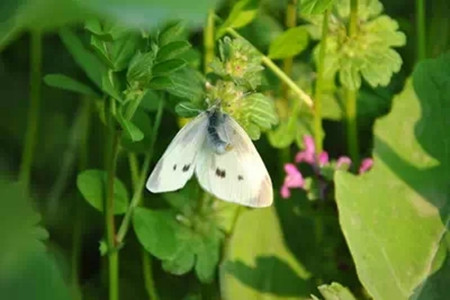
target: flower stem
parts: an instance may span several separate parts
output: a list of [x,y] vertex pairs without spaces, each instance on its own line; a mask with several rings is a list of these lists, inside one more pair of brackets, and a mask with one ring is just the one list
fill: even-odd
[[416,11],[417,19],[416,23],[417,37],[417,58],[418,60],[422,60],[426,58],[426,36],[425,13],[425,0],[416,0]]
[[208,14],[206,28],[205,26],[203,39],[204,45],[204,73],[206,74],[211,71],[210,64],[213,61],[215,53],[214,52],[214,46],[215,38],[214,40],[215,25],[214,21],[215,19],[215,15],[214,10],[210,10]]
[[31,31],[30,60],[30,101],[27,120],[28,120],[24,145],[19,174],[19,180],[23,185],[24,190],[28,193],[29,187],[31,169],[37,138],[39,119],[39,110],[41,99],[42,48],[42,36],[40,31]]
[[354,37],[357,33],[358,31],[358,0],[350,0],[350,14],[349,33],[350,37]]
[[317,157],[323,150],[323,140],[322,117],[322,100],[321,98],[323,86],[323,79],[325,56],[327,44],[326,46],[328,31],[329,12],[327,9],[324,13],[322,25],[322,30],[320,46],[319,55],[317,65],[317,78],[315,87],[314,98],[314,128],[315,146]]
[[[271,59],[260,52],[253,46],[255,50],[259,52],[262,58],[262,62],[283,82],[292,89],[293,92],[311,108],[313,107],[313,102],[309,95],[305,92],[284,72],[274,63]],[[246,39],[237,32],[232,28],[227,28],[226,31],[231,35],[237,38]]]
[[[352,166],[355,171],[359,165],[359,150],[358,141],[357,118],[357,97],[358,91],[356,90],[346,89],[346,117],[347,143],[351,159],[353,163]],[[350,0],[350,16],[349,33],[350,37],[354,37],[357,33],[358,29],[358,0]]]
[[118,278],[119,270],[117,245],[115,235],[114,204],[114,184],[116,169],[116,164],[119,150],[120,132],[116,130],[112,115],[112,111],[114,108],[114,100],[110,99],[110,103],[111,109],[108,113],[108,142],[106,167],[107,173],[106,190],[105,213],[105,222],[107,234],[108,255],[109,275],[109,300],[118,300],[119,296],[119,282]]
[[359,149],[358,145],[357,124],[357,91],[348,89],[346,91],[346,97],[347,101],[346,106],[346,117],[347,125],[346,123],[347,135],[347,140],[350,156],[352,160],[353,170],[357,169],[359,165]]
[[149,253],[142,247],[141,248],[142,260],[142,264],[144,280],[146,290],[150,300],[159,300],[158,294],[157,294],[154,282],[153,274],[152,269],[152,259]]
[[164,104],[164,100],[161,100],[159,104],[153,129],[152,134],[150,148],[149,152],[146,154],[139,178],[137,184],[135,184],[136,188],[133,195],[131,202],[125,215],[122,221],[118,231],[116,240],[119,245],[122,243],[125,236],[128,230],[131,219],[132,214],[135,208],[138,206],[141,199],[141,195],[145,186],[145,182],[150,164],[153,155],[154,149],[154,145],[157,138],[159,128],[162,117],[163,110]]

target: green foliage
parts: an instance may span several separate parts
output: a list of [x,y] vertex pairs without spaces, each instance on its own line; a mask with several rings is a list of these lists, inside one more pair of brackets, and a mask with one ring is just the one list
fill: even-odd
[[242,211],[237,221],[234,233],[230,240],[225,257],[225,261],[220,271],[221,275],[220,279],[223,292],[223,299],[260,299],[264,296],[271,300],[282,299],[307,299],[310,293],[310,284],[308,280],[310,276],[303,266],[297,261],[288,249],[285,244],[277,215],[273,207],[263,209]]
[[[350,291],[346,288],[340,285],[339,283],[334,282],[329,285],[322,285],[318,287],[319,290],[325,300],[356,300],[355,298]],[[313,300],[319,300],[317,297],[313,296]]]
[[250,23],[256,17],[258,10],[259,0],[240,0],[236,2],[227,18],[222,25],[217,31],[217,38],[221,37],[225,33],[227,28],[238,28],[243,27]]
[[301,14],[308,15],[312,15],[319,14],[323,13],[326,9],[330,8],[335,0],[300,0],[299,3],[299,10]]
[[308,34],[305,26],[299,26],[298,27],[294,27],[287,30],[281,34],[271,42],[269,50],[268,56],[273,59],[280,59],[290,57],[297,55],[303,51],[307,47],[308,43]]
[[[372,87],[387,86],[393,74],[399,71],[402,63],[401,56],[391,47],[401,47],[407,42],[404,34],[398,31],[398,23],[386,15],[380,15],[382,8],[380,1],[359,1],[358,13],[359,23],[355,36],[349,36],[345,26],[345,22],[349,15],[349,0],[336,0],[335,9],[329,27],[330,34],[328,38],[324,64],[326,77],[333,78],[338,72],[340,82],[345,87],[353,90],[360,89],[362,76]],[[313,24],[309,28],[312,38],[320,39],[322,16],[311,16],[306,18]],[[316,47],[316,57],[318,52]]]
[[181,193],[171,193],[164,195],[173,209],[167,210],[154,210],[138,208],[133,216],[133,226],[140,242],[146,250],[163,261],[162,265],[165,271],[178,275],[185,274],[194,268],[198,278],[202,282],[209,282],[213,280],[216,268],[219,261],[219,252],[223,234],[219,227],[214,220],[215,212],[211,210],[210,203],[206,202],[200,209],[197,203],[200,199],[197,192],[190,186]]
[[449,76],[450,57],[448,54],[438,59],[420,63],[413,74],[415,93],[409,81],[403,92],[394,99],[394,106],[390,114],[375,125],[375,134],[374,167],[368,174],[358,177],[345,173],[338,173],[336,177],[337,189],[336,193],[342,227],[357,267],[360,280],[371,295],[377,299],[408,299],[415,289],[430,275],[432,265],[439,269],[447,252],[439,244],[444,243],[449,221],[449,192],[448,187],[449,169],[448,150],[449,136],[445,128],[449,126],[448,120],[445,116],[449,114],[447,102],[450,95]]
[[86,95],[86,96],[99,97],[97,93],[93,89],[86,85],[72,78],[62,74],[49,74],[44,77],[44,82],[48,85],[52,87],[63,89],[74,92]]
[[254,91],[261,83],[261,55],[257,53],[253,47],[244,40],[240,39],[232,39],[225,37],[219,44],[219,48],[220,58],[216,57],[211,64],[214,73],[222,77],[212,85],[210,83],[207,87],[207,97],[213,103],[216,99],[220,99],[220,103],[223,110],[233,116],[247,132],[251,138],[255,140],[259,139],[262,131],[266,131],[279,121],[278,120],[273,102],[269,97],[261,93],[254,93]]
[[40,216],[32,207],[30,199],[26,196],[21,184],[0,179],[0,217],[1,221],[0,232],[0,237],[2,241],[2,247],[0,247],[0,274],[1,278],[0,292],[11,299],[48,299],[53,300],[69,298],[69,291],[66,286],[58,265],[51,253],[46,248],[44,242],[48,237],[48,232],[38,224],[41,220]]
[[[106,187],[107,175],[105,171],[99,170],[87,170],[80,173],[77,177],[77,185],[78,189],[86,201],[93,207],[103,213],[104,202],[106,191]],[[114,181],[114,202],[115,200],[114,211],[115,214],[122,214],[126,212],[128,206],[129,198],[127,190],[124,185],[119,179],[115,178]]]

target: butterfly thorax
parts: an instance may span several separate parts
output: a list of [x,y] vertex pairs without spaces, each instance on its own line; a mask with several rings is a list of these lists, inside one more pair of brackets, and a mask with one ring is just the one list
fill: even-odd
[[223,154],[231,149],[231,144],[220,136],[218,131],[218,127],[223,124],[227,116],[223,113],[216,109],[208,111],[208,118],[207,135],[206,139],[210,147],[212,147],[217,154]]

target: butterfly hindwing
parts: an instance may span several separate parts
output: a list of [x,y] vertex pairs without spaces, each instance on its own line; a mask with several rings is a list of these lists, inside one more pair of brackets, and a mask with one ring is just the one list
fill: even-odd
[[246,132],[241,128],[239,124],[228,115],[224,115],[224,121],[217,126],[218,133],[222,140],[229,142],[232,148],[228,151],[222,154],[217,154],[212,147],[208,146],[206,139],[198,155],[195,171],[201,186],[206,190],[220,199],[245,205],[255,207],[261,207],[268,206],[272,203],[273,195],[271,179],[260,156]]
[[162,157],[158,162],[147,181],[146,185],[147,189],[154,193],[174,191],[183,187],[192,176],[195,168],[197,156],[201,147],[203,146],[206,134],[206,130],[208,123],[207,113],[203,112],[192,121],[183,127],[177,134],[170,144]]

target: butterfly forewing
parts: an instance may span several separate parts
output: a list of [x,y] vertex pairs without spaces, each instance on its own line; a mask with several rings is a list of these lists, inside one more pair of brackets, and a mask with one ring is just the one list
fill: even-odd
[[206,135],[206,131],[208,120],[207,114],[203,112],[192,121],[186,125],[180,130],[172,141],[162,157],[158,162],[147,181],[146,188],[154,193],[174,191],[183,187],[192,176],[194,171],[199,150],[203,146]]

